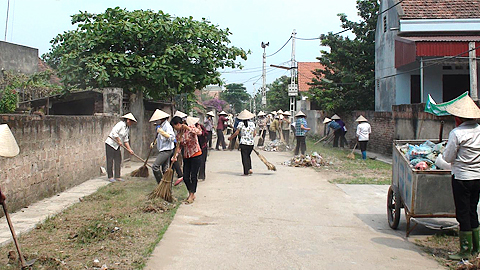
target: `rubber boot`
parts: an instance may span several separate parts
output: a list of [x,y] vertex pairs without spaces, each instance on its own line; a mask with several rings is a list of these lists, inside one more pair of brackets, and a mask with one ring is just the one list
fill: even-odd
[[365,160],[367,159],[367,155],[366,151],[362,151],[362,159]]
[[472,248],[472,231],[460,231],[459,234],[460,250],[459,252],[455,254],[449,255],[450,260],[460,260],[465,259],[471,256]]
[[476,254],[479,252],[480,242],[480,228],[476,227],[478,228],[472,229],[472,254]]
[[161,182],[163,175],[161,171],[160,170],[156,171],[157,170],[152,170],[157,183],[158,185]]

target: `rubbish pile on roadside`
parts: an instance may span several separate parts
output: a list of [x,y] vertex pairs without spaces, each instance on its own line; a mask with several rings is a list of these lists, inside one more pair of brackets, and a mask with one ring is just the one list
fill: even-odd
[[318,167],[331,165],[332,164],[327,161],[320,155],[316,152],[314,152],[310,155],[304,155],[296,156],[291,159],[290,160],[283,163],[283,165],[294,167]]
[[412,168],[419,170],[451,170],[451,165],[444,160],[442,155],[445,149],[446,143],[447,142],[443,142],[436,144],[428,140],[422,144],[418,145],[404,144],[406,145],[398,145],[396,146],[409,162]]
[[273,141],[267,142],[263,148],[264,151],[271,152],[282,152],[286,151],[290,149],[290,147],[286,145],[283,141],[279,140],[275,140]]

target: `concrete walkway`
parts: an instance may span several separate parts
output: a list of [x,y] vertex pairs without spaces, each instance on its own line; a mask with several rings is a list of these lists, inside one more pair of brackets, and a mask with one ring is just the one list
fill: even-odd
[[429,258],[412,243],[404,238],[404,231],[394,231],[388,227],[386,215],[386,191],[389,186],[371,186],[335,185],[327,182],[337,174],[332,170],[320,173],[308,168],[291,168],[279,164],[290,158],[290,153],[261,153],[278,168],[277,172],[269,172],[256,156],[252,153],[254,176],[241,176],[240,152],[226,152],[212,151],[207,166],[207,180],[199,184],[195,204],[180,206],[172,223],[153,253],[145,269],[337,269],[443,269],[437,262]]
[[[34,229],[36,225],[45,221],[48,217],[53,216],[61,212],[70,206],[78,202],[80,198],[87,196],[97,191],[101,187],[110,184],[105,176],[89,180],[79,185],[57,195],[35,203],[14,213],[9,213],[17,236],[30,231]],[[13,241],[5,216],[0,219],[0,246],[2,246],[12,241]],[[132,171],[140,167],[142,163],[127,162],[122,169],[122,175],[127,175]],[[8,195],[6,202],[8,208]]]

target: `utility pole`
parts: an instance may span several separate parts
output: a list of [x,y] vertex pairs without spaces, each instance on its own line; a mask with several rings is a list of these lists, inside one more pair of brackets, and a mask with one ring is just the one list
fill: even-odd
[[295,110],[296,112],[296,101],[296,96],[298,96],[298,86],[296,82],[297,76],[297,65],[295,59],[295,46],[296,30],[294,29],[292,33],[292,44],[291,65],[290,69],[291,73],[291,83],[288,88],[288,94],[290,98],[290,108],[291,118],[294,118]]
[[265,111],[266,108],[266,104],[267,106],[266,99],[266,51],[265,49],[268,45],[269,47],[269,42],[265,43],[263,42],[262,41],[261,46],[263,49],[263,61],[262,78],[263,82],[262,85],[262,106]]
[[255,84],[253,84],[253,90],[254,88],[253,95],[253,112],[256,116],[256,99],[257,95],[255,87]]

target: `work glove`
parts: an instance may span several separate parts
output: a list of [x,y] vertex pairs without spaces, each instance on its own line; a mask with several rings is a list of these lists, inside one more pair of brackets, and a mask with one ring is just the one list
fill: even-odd
[[168,139],[170,138],[170,135],[161,128],[158,128],[157,131],[157,133],[161,134],[162,136]]

